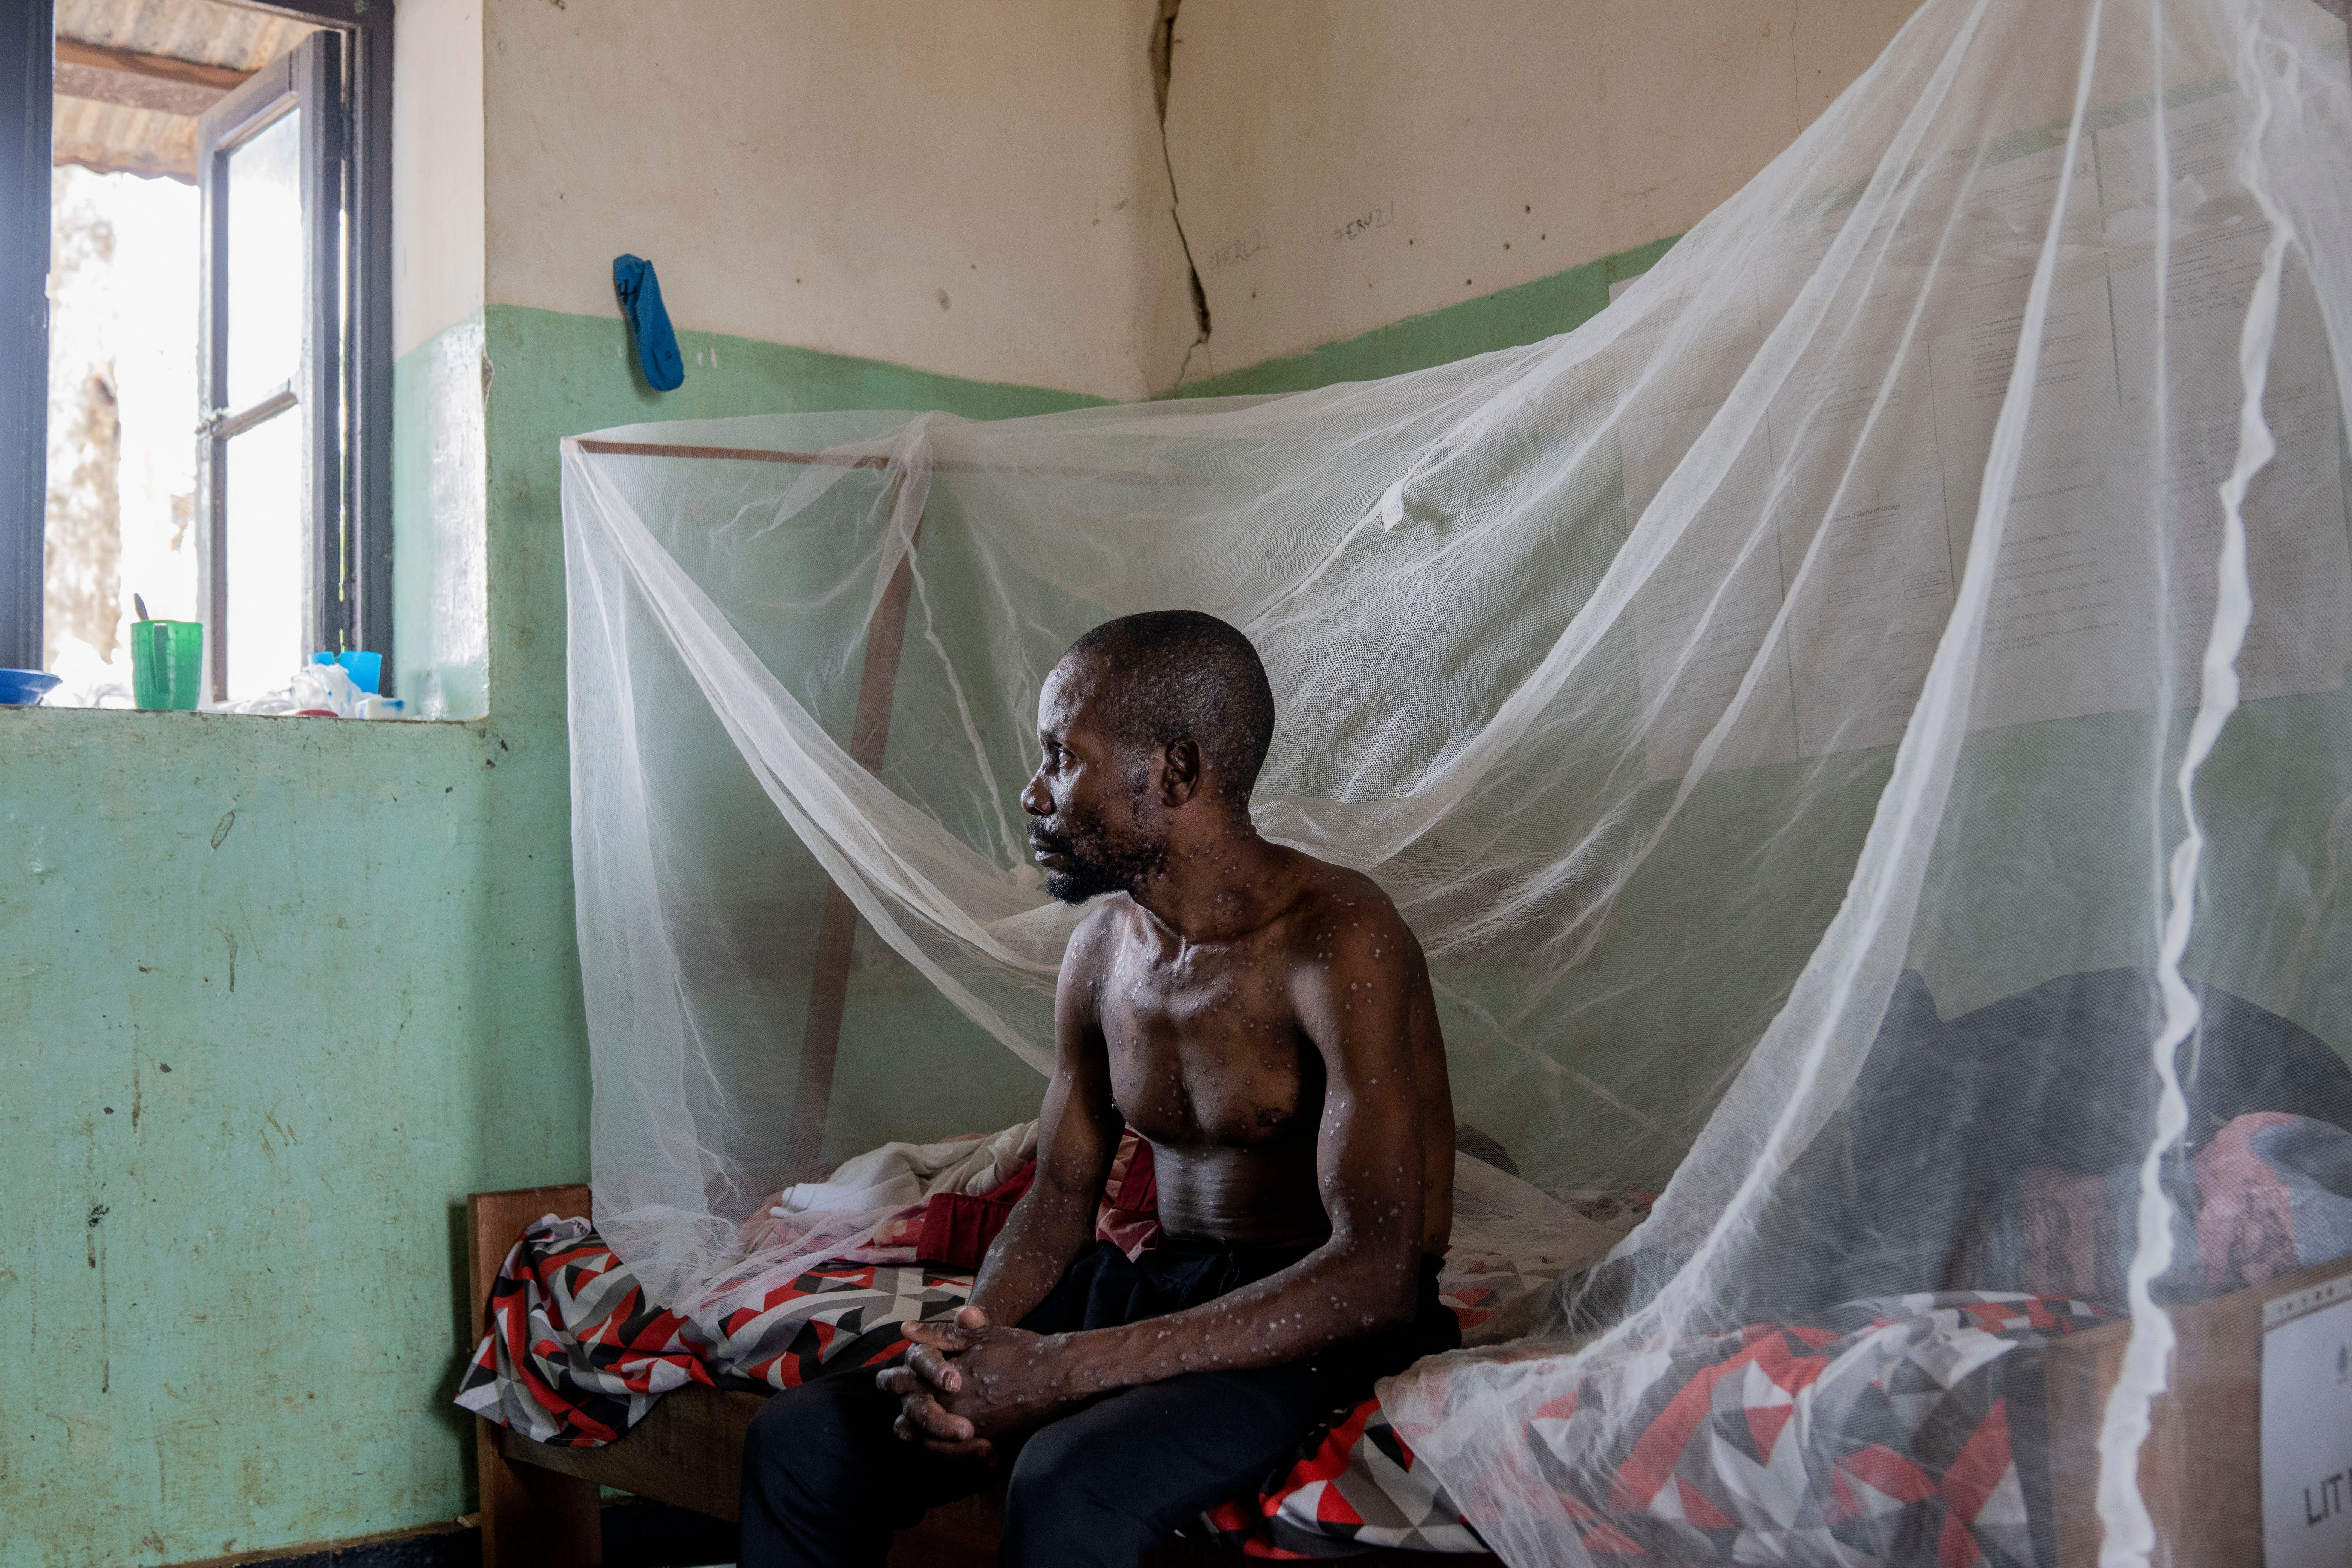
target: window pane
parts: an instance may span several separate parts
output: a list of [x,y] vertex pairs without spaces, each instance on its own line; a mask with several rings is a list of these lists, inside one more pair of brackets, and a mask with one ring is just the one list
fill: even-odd
[[227,155],[226,176],[227,219],[226,409],[246,408],[297,376],[302,338],[304,258],[299,184],[300,110],[289,111]]
[[309,542],[303,521],[300,437],[303,425],[299,410],[289,410],[226,442],[221,470],[225,503],[227,696],[234,701],[285,687],[306,657],[303,596],[308,574]]

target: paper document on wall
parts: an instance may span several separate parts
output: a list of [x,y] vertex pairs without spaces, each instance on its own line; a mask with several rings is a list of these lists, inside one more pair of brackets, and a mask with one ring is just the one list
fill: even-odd
[[[1679,777],[1707,734],[1728,710],[1785,597],[1778,543],[1752,525],[1771,476],[1769,434],[1759,431],[1735,459],[1708,503],[1696,511],[1659,570],[1636,595],[1633,606],[1649,770],[1654,778]],[[1626,423],[1619,437],[1628,492],[1646,504],[1719,410],[1712,405]],[[1791,760],[1795,755],[1788,680],[1777,676],[1765,681],[1738,716],[1713,765],[1737,767]]]
[[1797,753],[1807,756],[1896,742],[1923,684],[1953,597],[1954,570],[1946,489],[1939,468],[1928,352],[1916,342],[1902,353],[1859,358],[1809,378],[1776,400],[1770,423],[1786,470],[1774,516],[1781,557],[1789,565],[1790,613],[1787,665],[1793,686]]
[[[1922,189],[1966,184],[1916,207],[1961,217],[1910,240],[1905,259],[1939,275],[1933,300],[1889,342],[1833,341],[1826,363],[1792,373],[1734,466],[1692,516],[1669,567],[1646,584],[1633,605],[1649,776],[1680,778],[1746,685],[1710,768],[1744,767],[1899,742],[1965,571],[1992,434],[2007,400],[2038,254],[2039,224],[2018,219],[2052,203],[2064,152],[2053,147],[1993,164],[1960,163],[1921,174]],[[2164,278],[2157,278],[2150,120],[2103,130],[2077,149],[2068,226],[2086,241],[2057,257],[2016,481],[2010,488],[1969,724],[1974,730],[2197,702],[2224,524],[2219,495],[2237,453],[2239,399],[2213,396],[2213,365],[2231,363],[2271,228],[2259,212],[2204,196],[2205,147],[2229,144],[2238,100],[2226,95],[2169,111],[2171,245]],[[2256,613],[2237,663],[2245,700],[2336,689],[2352,658],[2352,539],[2345,524],[2342,421],[2311,281],[2290,258],[2263,408],[2278,452],[2256,477],[2244,510]],[[1717,403],[1622,422],[1619,440],[1630,516],[1640,518],[1723,409]],[[2153,441],[2173,454],[2160,553],[2150,549],[2140,477]],[[2142,655],[2159,623],[2176,657],[2157,669]],[[1807,232],[1789,242],[1815,260],[1828,241]],[[1891,286],[1879,272],[1846,284],[1871,292]],[[1840,306],[1858,321],[1894,314]],[[1767,647],[1777,616],[1792,630]]]
[[[2234,191],[2225,167],[2247,110],[2236,95],[2221,95],[2169,111],[2167,122],[2168,205],[2158,211],[2151,121],[2135,121],[2097,133],[2116,335],[2117,379],[2126,407],[2145,426],[2160,395],[2176,463],[2168,500],[2177,567],[2168,604],[2182,630],[2172,645],[2185,656],[2170,673],[2175,689],[2195,690],[2198,672],[2188,658],[2210,635],[2223,520],[2218,493],[2237,453],[2238,400],[2213,398],[2207,372],[2237,359],[2239,333],[2273,231],[2261,206]],[[2352,658],[2352,538],[2345,525],[2342,422],[2318,300],[2297,255],[2289,251],[2282,276],[2277,346],[2268,366],[2262,410],[2278,450],[2253,482],[2245,510],[2255,614],[2237,665],[2246,700],[2337,689]],[[2153,241],[2160,220],[2173,237],[2164,278],[2158,279]]]
[[[2117,390],[2105,279],[2095,273],[2052,289],[2016,479],[2011,487],[1988,612],[1970,727],[1979,729],[2149,706],[2154,695],[2145,659],[2137,657],[2147,626],[2141,601],[2152,578],[2145,522],[2105,481],[2113,465],[2127,459],[2127,441]],[[2008,396],[2018,334],[2013,315],[1941,336],[1931,347],[1940,447],[1956,526],[1956,552],[1965,558],[1994,426]],[[1988,289],[1996,309],[2025,289]]]

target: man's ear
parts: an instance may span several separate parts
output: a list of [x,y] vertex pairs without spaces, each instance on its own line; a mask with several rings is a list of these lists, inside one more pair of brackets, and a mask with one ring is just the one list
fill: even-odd
[[1163,748],[1160,782],[1163,805],[1171,809],[1179,808],[1199,793],[1202,784],[1202,758],[1199,747],[1193,740],[1186,738],[1171,742]]

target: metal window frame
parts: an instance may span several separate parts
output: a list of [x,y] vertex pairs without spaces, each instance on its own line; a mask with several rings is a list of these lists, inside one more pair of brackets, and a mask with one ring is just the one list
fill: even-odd
[[48,341],[47,280],[49,266],[53,52],[53,0],[17,0],[0,5],[0,668],[42,668]]
[[[205,403],[198,431],[197,514],[204,521],[198,546],[198,602],[205,626],[209,692],[215,700],[228,696],[229,612],[236,588],[228,571],[229,488],[225,479],[230,444],[265,424],[289,417],[301,425],[299,496],[310,556],[303,588],[306,648],[351,647],[352,598],[343,537],[347,504],[342,447],[346,311],[341,237],[344,220],[342,37],[323,29],[264,68],[197,119],[197,158],[203,205],[199,362]],[[299,114],[298,184],[303,245],[301,324],[297,365],[287,382],[242,406],[229,403],[229,347],[238,328],[230,308],[231,159],[294,112]]]
[[[372,650],[383,655],[382,690],[394,692],[392,467],[392,134],[394,18],[392,0],[239,0],[249,8],[278,12],[332,28],[342,36],[338,81],[308,83],[311,96],[323,103],[333,88],[343,104],[338,155],[343,228],[341,286],[346,305],[340,367],[324,355],[304,363],[323,407],[331,384],[342,421],[340,488],[313,500],[312,637],[315,647]],[[331,226],[310,225],[314,276],[335,277],[338,247]],[[319,420],[306,443],[311,465],[333,449],[331,426]],[[311,207],[311,179],[323,179],[324,161],[305,158],[305,210]],[[226,638],[216,640],[213,677],[216,691],[226,674]],[[341,531],[320,517],[339,499]],[[215,528],[204,543],[208,552],[221,536]],[[214,236],[206,231],[206,259],[214,254]],[[208,344],[203,363],[209,377],[213,362]],[[214,516],[199,495],[198,516]]]
[[[320,532],[311,572],[341,579],[335,622],[320,644],[383,652],[387,691],[392,669],[391,363],[393,10],[391,0],[239,0],[248,8],[278,12],[333,29],[341,36],[339,91],[343,109],[338,180],[347,244],[341,252],[342,298],[348,301],[343,353],[321,371],[335,377],[342,421],[340,538]],[[53,0],[0,0],[0,664],[34,669],[41,666],[47,476],[47,317],[55,33]],[[314,227],[312,235],[331,250],[336,240]],[[323,574],[331,548],[336,570]]]

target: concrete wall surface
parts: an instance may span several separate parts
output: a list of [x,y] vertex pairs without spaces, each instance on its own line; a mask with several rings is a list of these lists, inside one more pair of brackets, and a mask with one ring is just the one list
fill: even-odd
[[548,719],[477,726],[0,709],[0,1305],[17,1324],[21,1352],[0,1436],[0,1564],[55,1568],[174,1562],[451,1517],[460,1500],[459,1426],[446,1411],[462,1272],[453,1205],[466,1190],[584,1173],[587,1095],[569,911],[562,725]]
[[394,16],[394,353],[397,359],[478,311],[485,300],[483,54],[483,0],[401,0]]
[[[832,0],[404,0],[401,110],[399,351],[404,353],[488,300],[592,316],[612,312],[611,258],[625,250],[653,258],[677,325],[1117,400],[1153,395],[1530,282],[1680,234],[1776,154],[1877,56],[1918,0],[1496,0],[1471,7],[1414,0],[1184,0],[1172,10],[1163,128],[1153,80],[1156,0],[838,4]],[[1191,293],[1195,271],[1210,317],[1205,340]]]
[[488,300],[578,314],[611,313],[611,259],[625,251],[654,259],[676,324],[916,365],[946,374],[1130,400],[1171,381],[1192,317],[1181,244],[1171,221],[1149,68],[1153,0],[488,0],[487,58]]
[[1184,0],[1176,20],[1166,128],[1180,219],[1207,297],[1213,331],[1184,371],[1184,381],[1226,374],[1681,234],[1762,168],[1875,58],[1918,0],[1489,0],[1469,6],[1413,0]]

